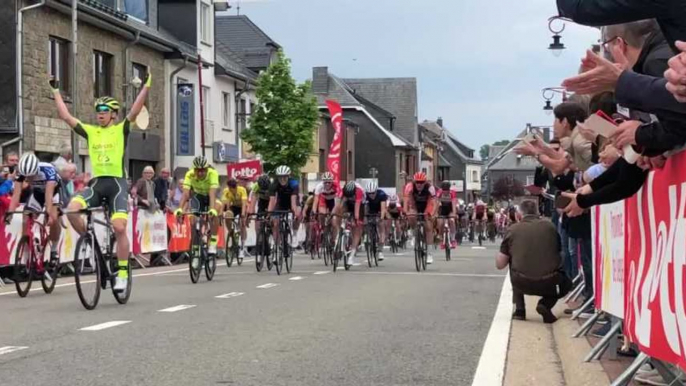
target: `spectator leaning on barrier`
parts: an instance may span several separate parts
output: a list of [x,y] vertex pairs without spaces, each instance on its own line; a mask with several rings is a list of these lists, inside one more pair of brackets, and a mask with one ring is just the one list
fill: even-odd
[[167,168],[161,168],[159,175],[154,181],[154,196],[161,210],[165,210],[169,196],[170,182],[170,170]]
[[153,179],[155,174],[152,166],[146,166],[143,170],[143,175],[137,182],[135,186],[135,193],[131,193],[132,197],[136,199],[138,206],[149,210],[154,211],[158,208],[155,199],[155,186]]
[[[554,323],[557,319],[551,311],[559,299],[568,293],[572,285],[571,281],[562,270],[561,245],[559,236],[555,227],[549,220],[540,218],[538,214],[538,204],[530,199],[519,204],[524,216],[522,221],[511,226],[501,245],[496,264],[497,269],[503,269],[509,265],[510,269],[510,277],[513,289],[513,302],[515,306],[513,318],[522,320],[526,318],[524,295],[542,296],[535,310],[542,316],[545,323]],[[536,249],[530,246],[537,245]]]

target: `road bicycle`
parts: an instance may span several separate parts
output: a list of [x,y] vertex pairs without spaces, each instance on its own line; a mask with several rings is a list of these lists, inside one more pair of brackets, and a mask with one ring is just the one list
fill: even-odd
[[333,215],[341,218],[342,222],[335,242],[333,253],[333,272],[337,271],[339,265],[342,260],[345,270],[349,270],[351,266],[349,263],[349,255],[354,252],[352,249],[352,231],[354,227],[354,219],[348,212],[342,216]]
[[443,226],[441,232],[441,240],[445,249],[446,261],[451,261],[451,243],[452,237],[451,239],[450,225],[449,223],[451,219],[455,219],[455,216],[438,216],[438,220],[443,220]]
[[[47,212],[26,210],[22,211],[8,212],[8,214],[24,214],[23,232],[16,249],[14,272],[14,280],[17,292],[20,297],[27,297],[34,278],[40,278],[42,287],[45,293],[49,294],[53,292],[61,266],[59,260],[59,256],[53,261],[50,257],[51,245],[46,224],[48,217]],[[37,219],[42,215],[42,222]]]
[[209,212],[192,211],[181,214],[184,216],[193,216],[195,219],[192,230],[191,237],[191,248],[189,256],[189,272],[191,281],[194,285],[198,282],[204,266],[205,275],[208,281],[212,281],[215,273],[217,264],[216,259],[216,254],[210,254],[208,250],[208,244],[212,234],[210,222],[211,221]]
[[288,211],[273,211],[268,213],[273,217],[278,217],[279,240],[275,244],[275,254],[276,260],[275,262],[277,274],[280,275],[283,271],[284,263],[288,273],[290,273],[292,269],[293,259],[292,246],[291,248],[292,240],[292,236],[289,216],[292,212]]
[[417,214],[408,214],[407,217],[416,217],[417,220],[414,231],[414,237],[415,241],[414,243],[415,265],[418,272],[426,270],[428,254],[428,250],[426,242],[425,219],[425,213],[419,213]]
[[227,232],[225,246],[225,258],[227,263],[227,267],[231,267],[234,260],[236,261],[238,266],[241,266],[244,258],[240,257],[241,242],[240,231],[240,227],[241,217],[234,217],[232,220],[232,225],[231,229],[228,229]]
[[[86,232],[80,236],[77,242],[73,264],[77,293],[82,304],[87,310],[93,310],[97,305],[99,301],[101,290],[106,289],[109,282],[114,297],[119,304],[126,304],[131,296],[132,287],[131,261],[127,264],[128,276],[126,290],[119,292],[114,290],[115,279],[117,278],[119,269],[116,253],[116,240],[110,219],[110,211],[108,206],[105,202],[101,207],[81,209],[72,213],[86,214]],[[95,228],[96,224],[104,228],[104,237],[99,241]],[[94,214],[99,212],[103,213],[104,219],[102,220],[95,218]]]
[[257,272],[261,272],[265,265],[268,270],[272,270],[273,264],[271,254],[273,244],[274,246],[271,224],[266,218],[265,213],[261,213],[259,214],[251,214],[249,218],[255,217],[256,221],[256,250],[255,263]]
[[378,231],[379,217],[378,215],[365,215],[366,220],[365,225],[365,229],[363,239],[367,256],[368,265],[370,268],[374,266],[378,267],[379,239]]

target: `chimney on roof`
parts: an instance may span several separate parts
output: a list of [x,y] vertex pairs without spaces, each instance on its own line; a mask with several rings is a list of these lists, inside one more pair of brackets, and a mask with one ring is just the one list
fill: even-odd
[[329,80],[328,67],[313,67],[312,89],[313,93],[326,94],[328,93],[329,85]]
[[442,129],[443,125],[443,121],[442,117],[438,117],[436,122]]

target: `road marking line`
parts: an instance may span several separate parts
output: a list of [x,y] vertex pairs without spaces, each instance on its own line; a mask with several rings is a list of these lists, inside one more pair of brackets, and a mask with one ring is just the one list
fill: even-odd
[[256,287],[256,288],[265,289],[272,288],[277,286],[280,284],[272,283],[268,283]]
[[350,272],[350,274],[369,275],[403,275],[426,276],[442,276],[465,277],[472,277],[495,278],[503,278],[507,275],[491,274],[477,274],[455,273],[424,272],[418,273],[420,272]]
[[485,250],[486,248],[487,247],[479,246],[473,246],[472,249],[475,250]]
[[328,274],[332,271],[318,271],[313,273],[315,275],[321,275]]
[[159,310],[157,311],[160,312],[165,312],[169,313],[176,312],[184,310],[191,308],[196,307],[196,305],[179,305],[175,306]]
[[112,322],[108,322],[86,327],[79,329],[81,331],[96,331],[103,330],[109,328],[115,327],[121,325],[131,323],[131,321],[110,321]]
[[491,385],[502,385],[504,377],[511,325],[512,301],[512,288],[508,272],[504,280],[501,293],[496,311],[484,345],[473,380],[472,386]]
[[224,299],[236,297],[243,295],[245,294],[242,292],[232,292],[226,294],[215,296],[215,298]]
[[[132,275],[134,278],[141,277],[153,276],[157,276],[182,272],[188,272],[188,266],[184,267],[186,268],[169,270],[149,273],[140,273]],[[55,285],[56,288],[66,287],[75,285],[75,282],[66,283],[60,284]],[[8,292],[4,292],[0,293],[0,296],[14,295],[17,291],[12,291]],[[95,283],[95,280],[88,280],[81,283],[84,284],[90,284]],[[31,289],[30,292],[39,291],[43,291],[41,287]],[[226,266],[226,263],[217,263],[217,266]],[[254,259],[245,259],[244,262],[254,261]]]
[[291,281],[299,281],[304,279],[304,278],[300,276],[296,276],[288,279]]
[[4,347],[0,347],[0,355],[3,355],[22,350],[27,349],[29,348],[25,346],[6,346]]

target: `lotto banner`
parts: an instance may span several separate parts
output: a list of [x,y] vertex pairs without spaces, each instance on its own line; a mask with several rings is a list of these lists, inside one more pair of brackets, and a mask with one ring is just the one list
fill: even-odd
[[624,282],[625,228],[625,205],[624,200],[616,203],[599,206],[592,208],[592,227],[593,247],[595,302],[597,308],[620,318],[624,318]]
[[682,152],[669,158],[664,168],[650,173],[646,182],[640,192],[626,202],[626,218],[625,297],[625,333],[631,341],[637,344],[641,351],[652,357],[676,364],[686,370],[686,305],[684,301],[686,277],[686,176],[683,171],[686,164],[686,153]]
[[261,161],[257,160],[248,161],[230,164],[227,165],[227,175],[233,178],[245,177],[254,182],[260,174],[261,175],[263,171]]

